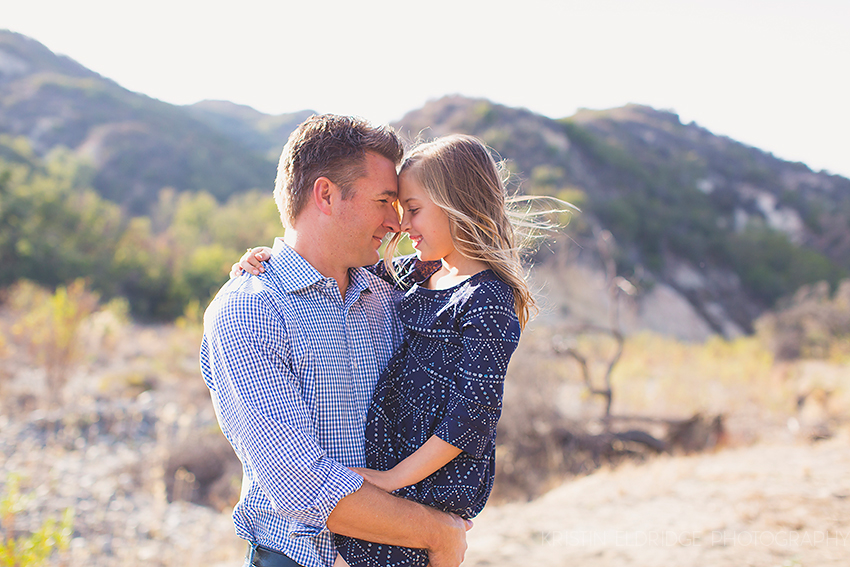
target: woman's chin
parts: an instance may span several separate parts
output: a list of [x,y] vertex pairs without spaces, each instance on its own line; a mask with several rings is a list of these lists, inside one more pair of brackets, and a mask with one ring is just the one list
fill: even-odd
[[430,262],[439,260],[442,258],[435,258],[430,255],[419,250],[415,251],[417,258],[421,261],[426,262]]

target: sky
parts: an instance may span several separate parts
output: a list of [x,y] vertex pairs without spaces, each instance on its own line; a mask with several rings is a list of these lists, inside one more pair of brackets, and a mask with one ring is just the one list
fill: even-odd
[[684,123],[693,121],[713,132],[771,152],[778,157],[850,178],[850,0],[525,0],[331,1],[103,0],[0,0],[0,26],[29,36],[131,90],[174,104],[190,104],[204,99],[229,100],[273,115],[304,110],[358,115],[379,123],[392,121],[432,100],[451,93],[484,98],[507,106],[522,107],[553,118],[569,117],[580,108],[602,109],[637,103],[677,112]]

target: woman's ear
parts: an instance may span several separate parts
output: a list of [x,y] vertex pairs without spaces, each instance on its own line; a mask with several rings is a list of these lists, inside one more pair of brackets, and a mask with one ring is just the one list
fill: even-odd
[[314,183],[313,188],[313,196],[314,202],[321,213],[329,216],[333,207],[339,199],[339,187],[326,177],[318,177]]

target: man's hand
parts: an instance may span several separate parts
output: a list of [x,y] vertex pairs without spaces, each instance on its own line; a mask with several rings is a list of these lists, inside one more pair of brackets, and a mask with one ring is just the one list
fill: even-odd
[[444,522],[445,529],[433,531],[434,540],[427,548],[430,567],[458,567],[462,562],[467,548],[466,533],[473,525],[472,521],[463,519],[455,515],[434,510],[440,517],[438,521]]
[[328,518],[327,527],[331,532],[377,543],[383,543],[427,550],[431,567],[458,567],[462,561],[467,548],[466,533],[472,526],[472,522],[425,505],[391,495],[368,482],[364,482],[360,489],[340,500]]

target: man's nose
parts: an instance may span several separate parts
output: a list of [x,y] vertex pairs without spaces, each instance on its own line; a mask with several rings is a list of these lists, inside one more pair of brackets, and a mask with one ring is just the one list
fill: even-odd
[[387,214],[385,218],[384,225],[387,230],[393,232],[400,232],[400,225],[399,216],[397,210],[392,206],[391,209]]

